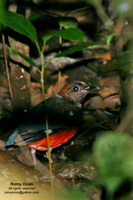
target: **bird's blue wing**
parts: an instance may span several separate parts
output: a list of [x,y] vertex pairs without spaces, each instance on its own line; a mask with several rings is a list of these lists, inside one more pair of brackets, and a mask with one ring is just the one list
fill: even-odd
[[12,134],[8,139],[8,140],[5,145],[8,146],[14,145],[15,142],[14,141],[15,136],[20,132],[18,131],[20,130],[16,129],[15,130]]

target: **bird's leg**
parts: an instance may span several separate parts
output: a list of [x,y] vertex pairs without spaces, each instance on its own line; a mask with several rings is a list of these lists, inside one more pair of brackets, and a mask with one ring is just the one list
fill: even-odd
[[31,148],[31,153],[33,160],[33,164],[36,165],[36,150]]
[[[51,156],[49,160],[49,154],[47,150],[46,153],[45,157],[52,163],[53,163],[53,159],[52,161]],[[53,148],[48,149],[50,150],[50,155],[51,153]]]

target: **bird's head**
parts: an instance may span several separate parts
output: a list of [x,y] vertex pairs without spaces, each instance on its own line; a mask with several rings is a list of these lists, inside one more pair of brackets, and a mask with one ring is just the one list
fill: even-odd
[[75,104],[80,105],[83,103],[85,96],[89,93],[93,93],[91,92],[97,91],[101,88],[97,87],[93,87],[89,86],[85,83],[81,81],[72,81],[74,82],[68,83],[65,85],[63,87],[60,91],[59,94],[60,95],[65,99]]

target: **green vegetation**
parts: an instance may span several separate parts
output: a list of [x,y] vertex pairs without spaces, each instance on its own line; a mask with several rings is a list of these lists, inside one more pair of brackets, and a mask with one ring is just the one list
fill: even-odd
[[[23,35],[35,45],[41,59],[41,67],[29,56],[27,56],[22,53],[18,52],[8,44],[8,49],[11,55],[20,57],[27,63],[32,66],[36,67],[37,71],[39,72],[42,92],[42,94],[45,98],[45,75],[44,77],[45,70],[49,63],[56,58],[60,59],[63,57],[69,56],[80,51],[88,50],[91,46],[92,50],[94,46],[101,47],[105,46],[113,51],[114,60],[118,60],[117,64],[111,63],[113,65],[108,69],[106,66],[106,58],[105,61],[105,69],[95,66],[96,67],[91,66],[94,72],[98,72],[103,73],[102,76],[105,77],[104,71],[111,72],[115,69],[122,77],[123,85],[127,95],[123,94],[125,106],[121,115],[121,122],[119,125],[118,130],[112,129],[114,130],[103,131],[101,124],[91,118],[87,121],[93,121],[93,124],[101,128],[99,135],[99,131],[96,135],[95,141],[92,148],[92,151],[89,155],[89,159],[87,158],[83,163],[87,161],[91,158],[96,169],[96,175],[94,179],[90,184],[92,188],[102,188],[106,191],[105,200],[126,200],[130,199],[130,193],[127,193],[117,198],[115,195],[122,185],[127,182],[133,184],[133,140],[132,138],[133,134],[132,121],[133,111],[132,78],[132,55],[133,49],[132,45],[133,37],[132,26],[133,16],[132,12],[133,8],[133,4],[132,0],[113,0],[109,3],[108,12],[105,11],[106,6],[104,7],[101,0],[85,0],[85,7],[74,9],[63,14],[50,13],[39,14],[37,13],[33,14],[27,18],[21,14],[12,12],[6,9],[5,2],[7,1],[0,0],[0,30],[3,35],[6,28],[9,28],[17,34]],[[85,32],[80,25],[76,17],[70,17],[69,14],[77,13],[81,11],[85,11],[89,8],[93,8],[99,18],[99,23],[101,26],[101,32],[96,33],[98,39],[94,41],[85,40]],[[54,28],[39,38],[38,31],[34,25],[34,22],[41,19],[48,19],[50,18],[58,23],[58,29]],[[46,47],[49,41],[54,37],[58,38],[60,48],[59,51],[46,61],[44,56],[46,53]],[[78,196],[76,192],[66,194],[65,196],[69,199],[77,199],[79,200],[86,199],[79,190]],[[131,22],[131,27],[127,27],[132,30],[127,34],[123,27],[129,18]],[[71,45],[67,46],[67,48],[63,49],[63,40],[68,41]],[[121,31],[120,32],[116,26],[119,22]],[[58,68],[60,72],[60,63]],[[124,42],[121,44],[121,39]],[[133,191],[129,192],[133,193]]]

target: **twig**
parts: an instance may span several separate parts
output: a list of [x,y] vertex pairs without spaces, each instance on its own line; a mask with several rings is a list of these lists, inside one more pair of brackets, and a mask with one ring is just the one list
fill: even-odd
[[52,162],[51,157],[50,145],[49,140],[49,132],[48,128],[49,130],[48,125],[48,120],[46,117],[46,129],[47,143],[48,153],[49,167],[49,171],[50,179],[51,191],[53,195],[54,191],[53,180],[52,173],[52,165],[51,160]]
[[[58,77],[58,92],[61,88],[61,68],[62,64],[61,61],[61,57],[59,57],[58,68],[59,68]],[[61,48],[62,45],[62,38],[60,35],[59,40],[59,44]],[[61,50],[59,50],[59,54],[61,54]],[[62,30],[62,28],[60,25],[60,30]]]
[[5,37],[3,33],[2,35],[2,39],[4,52],[5,65],[6,69],[7,77],[9,88],[11,99],[12,100],[13,100],[13,96],[11,84],[9,71],[7,57],[7,53],[5,41]]

